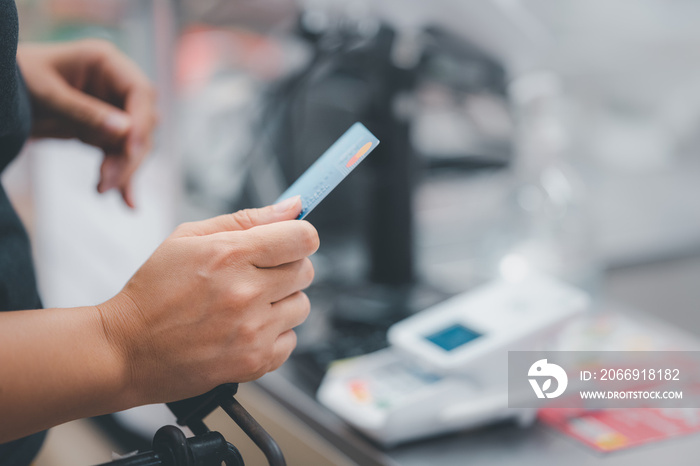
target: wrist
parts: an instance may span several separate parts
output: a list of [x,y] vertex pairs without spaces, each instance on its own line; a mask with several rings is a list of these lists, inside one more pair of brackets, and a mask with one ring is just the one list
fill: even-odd
[[114,382],[116,401],[120,406],[118,410],[127,409],[137,405],[146,404],[147,400],[142,399],[138,386],[133,355],[129,338],[129,328],[134,326],[130,316],[134,315],[133,311],[134,303],[121,293],[113,298],[95,307],[99,320],[100,334],[107,352],[112,355],[108,358],[111,362],[111,378]]

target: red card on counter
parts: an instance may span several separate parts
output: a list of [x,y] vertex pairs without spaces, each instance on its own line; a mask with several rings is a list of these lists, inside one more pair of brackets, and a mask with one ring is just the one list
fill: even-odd
[[700,432],[700,408],[678,408],[666,409],[658,408],[614,409],[594,411],[588,411],[581,409],[545,408],[539,412],[538,417],[540,421],[600,452],[611,452],[660,441],[677,436]]

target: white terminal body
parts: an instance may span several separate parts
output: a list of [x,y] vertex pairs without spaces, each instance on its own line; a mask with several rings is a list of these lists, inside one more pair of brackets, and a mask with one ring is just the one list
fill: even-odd
[[543,350],[554,335],[569,321],[586,310],[589,300],[583,292],[554,279],[541,276],[531,276],[517,282],[495,281],[449,299],[393,325],[388,332],[389,348],[374,353],[332,364],[317,393],[319,401],[354,426],[378,442],[388,446],[412,440],[510,419],[526,426],[535,419],[536,410],[508,408],[507,351],[528,351]]

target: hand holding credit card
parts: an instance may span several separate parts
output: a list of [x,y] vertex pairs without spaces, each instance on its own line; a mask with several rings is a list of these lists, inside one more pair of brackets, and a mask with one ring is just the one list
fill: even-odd
[[301,196],[302,209],[298,219],[303,219],[370,153],[375,149],[379,141],[365,126],[358,122],[354,124],[328,149],[277,199],[276,203],[297,195]]

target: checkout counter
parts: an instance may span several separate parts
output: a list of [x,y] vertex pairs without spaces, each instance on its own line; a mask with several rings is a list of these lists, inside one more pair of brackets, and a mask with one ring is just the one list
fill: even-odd
[[[262,390],[321,436],[351,461],[363,465],[470,465],[478,466],[564,464],[573,466],[586,465],[630,465],[639,466],[664,464],[683,465],[695,465],[700,451],[700,432],[693,433],[610,453],[600,453],[538,422],[534,426],[523,429],[512,423],[504,423],[415,442],[388,449],[380,448],[316,401],[315,390],[293,359],[279,370],[264,377],[255,383]],[[620,303],[635,310],[624,312],[633,320],[650,318],[678,328],[682,328],[694,337],[700,338],[700,321],[696,316],[696,303],[700,302],[700,289],[692,278],[700,276],[700,254],[682,258],[608,271],[604,282],[606,298],[605,308],[620,308],[611,303]],[[323,311],[315,301],[314,318],[322,317]]]

